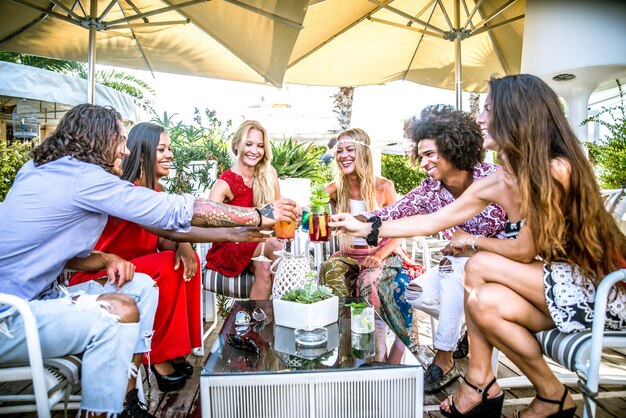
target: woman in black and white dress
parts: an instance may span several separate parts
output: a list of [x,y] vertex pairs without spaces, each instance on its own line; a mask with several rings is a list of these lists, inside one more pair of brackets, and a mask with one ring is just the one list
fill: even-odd
[[[458,392],[440,405],[443,415],[453,417],[500,417],[504,396],[491,370],[491,353],[495,346],[516,364],[534,385],[538,395],[519,415],[523,417],[573,417],[576,409],[573,400],[545,362],[534,333],[556,327],[567,333],[591,328],[596,287],[607,273],[626,266],[626,239],[604,208],[593,171],[566,119],[557,96],[545,83],[535,76],[522,74],[490,80],[490,92],[478,121],[483,133],[484,147],[497,150],[504,168],[474,183],[456,201],[431,215],[417,216],[382,223],[378,232],[382,237],[401,237],[430,234],[474,216],[491,202],[499,203],[506,211],[512,223],[523,220],[516,239],[500,240],[459,233],[453,240],[453,251],[475,251],[465,267],[466,313],[470,352],[469,367]],[[618,284],[609,299],[606,328],[619,329],[626,327],[626,288]],[[375,235],[378,222],[362,223],[347,214],[338,214],[329,225],[354,235]]]

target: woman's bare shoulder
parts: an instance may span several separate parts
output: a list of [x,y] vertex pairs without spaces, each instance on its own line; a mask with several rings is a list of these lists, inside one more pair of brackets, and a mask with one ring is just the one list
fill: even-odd
[[376,177],[375,182],[375,186],[377,189],[380,188],[382,189],[395,188],[393,182],[390,180],[384,177]]
[[557,157],[550,160],[550,165],[551,175],[556,179],[567,189],[569,188],[569,182],[571,174],[571,166],[568,160],[562,157]]

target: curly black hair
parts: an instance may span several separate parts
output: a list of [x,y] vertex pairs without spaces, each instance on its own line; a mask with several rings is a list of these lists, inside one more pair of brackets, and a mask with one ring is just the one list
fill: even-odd
[[432,105],[423,109],[418,117],[414,116],[407,120],[404,129],[405,136],[411,140],[413,144],[411,155],[413,163],[419,160],[417,144],[422,140],[430,139],[435,141],[439,155],[450,162],[457,170],[473,171],[475,165],[484,160],[484,154],[482,134],[480,128],[472,116],[468,113],[457,110],[448,105]]
[[35,164],[40,165],[53,161],[65,156],[70,156],[80,160],[98,165],[110,172],[115,158],[117,145],[124,140],[120,126],[122,119],[121,115],[113,108],[89,104],[81,104],[72,108],[63,116],[54,132],[32,151],[31,155]]

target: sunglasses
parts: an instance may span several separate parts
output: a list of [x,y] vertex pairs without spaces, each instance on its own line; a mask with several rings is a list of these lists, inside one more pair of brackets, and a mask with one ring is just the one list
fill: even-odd
[[265,324],[265,320],[267,316],[264,311],[260,308],[255,308],[252,313],[252,317],[247,311],[237,311],[235,318],[235,327],[237,335],[243,336],[249,333],[251,329],[258,332],[264,328]]
[[244,325],[249,325],[254,322],[258,322],[263,321],[268,317],[261,308],[257,308],[252,311],[252,318],[249,313],[245,311],[237,311],[235,318],[235,325],[239,326]]
[[248,337],[238,335],[234,334],[227,334],[228,340],[228,344],[233,347],[240,350],[255,354],[259,354],[260,350],[256,343]]

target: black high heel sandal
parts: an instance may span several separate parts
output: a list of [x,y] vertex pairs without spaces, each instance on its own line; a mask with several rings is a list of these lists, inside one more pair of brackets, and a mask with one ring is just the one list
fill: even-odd
[[453,395],[448,396],[449,413],[443,410],[439,410],[444,416],[452,418],[500,418],[504,399],[504,391],[492,398],[488,398],[489,389],[497,382],[495,376],[484,389],[475,386],[466,380],[465,376],[461,376],[464,382],[470,387],[483,396],[480,403],[474,406],[464,413],[459,412],[455,406],[453,400]]
[[[576,406],[573,407],[566,410],[563,409],[568,392],[566,387],[562,396],[560,400],[553,400],[544,398],[538,395],[537,394],[535,398],[540,401],[546,403],[559,405],[559,410],[555,413],[546,418],[570,418],[574,417],[576,410]],[[516,411],[513,418],[519,418],[520,411]]]
[[174,372],[168,375],[161,375],[156,369],[153,364],[150,367],[157,383],[159,390],[163,392],[177,391],[183,388],[187,380],[187,376],[183,373],[175,370]]
[[173,368],[177,371],[185,374],[188,378],[192,376],[194,370],[193,365],[186,360],[184,360],[179,362],[175,361],[171,361]]

